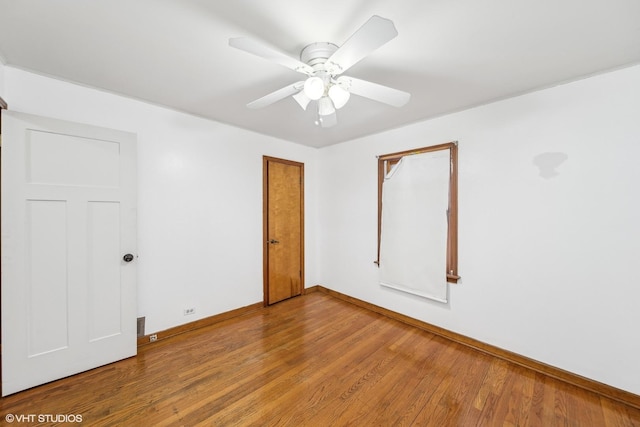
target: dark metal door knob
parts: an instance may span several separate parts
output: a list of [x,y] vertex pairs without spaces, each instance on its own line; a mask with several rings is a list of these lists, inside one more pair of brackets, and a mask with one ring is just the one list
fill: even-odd
[[123,260],[128,263],[129,262],[131,262],[134,258],[135,257],[131,254],[126,254],[123,256]]

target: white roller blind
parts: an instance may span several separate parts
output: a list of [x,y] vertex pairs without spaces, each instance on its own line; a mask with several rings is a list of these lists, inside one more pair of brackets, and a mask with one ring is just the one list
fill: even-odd
[[450,154],[448,149],[403,157],[384,179],[382,201],[382,221],[380,251],[380,281],[381,285],[442,302],[447,302],[446,255],[448,221]]

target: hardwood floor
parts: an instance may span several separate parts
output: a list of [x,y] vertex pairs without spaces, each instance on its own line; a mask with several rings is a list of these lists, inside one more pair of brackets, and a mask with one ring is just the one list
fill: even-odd
[[[183,425],[246,426],[381,426],[404,425],[446,426],[640,426],[640,410],[597,395],[464,346],[316,291],[243,316],[139,348],[138,356],[0,399],[0,423],[6,423],[6,415],[24,416],[45,414],[82,416],[82,425],[155,426]],[[39,425],[37,415],[32,422],[15,422],[11,425]]]

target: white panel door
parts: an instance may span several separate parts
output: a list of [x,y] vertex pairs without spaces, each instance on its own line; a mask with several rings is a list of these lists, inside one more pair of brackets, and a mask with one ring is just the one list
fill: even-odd
[[122,359],[136,354],[136,261],[124,261],[124,254],[136,254],[136,138],[134,134],[13,112],[3,111],[2,127],[2,394],[6,395]]

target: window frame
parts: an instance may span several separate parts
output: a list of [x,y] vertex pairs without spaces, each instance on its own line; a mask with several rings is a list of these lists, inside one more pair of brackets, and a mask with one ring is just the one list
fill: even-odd
[[460,278],[458,274],[458,146],[456,141],[446,143],[377,156],[378,160],[378,226],[377,249],[377,258],[375,264],[380,265],[380,253],[382,222],[382,194],[384,181],[385,177],[392,167],[399,162],[402,158],[406,156],[444,150],[450,150],[449,190],[448,221],[446,259],[446,279],[448,283],[457,283]]

